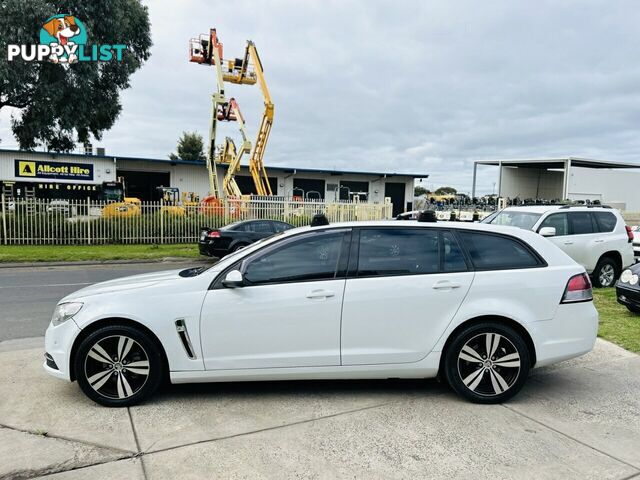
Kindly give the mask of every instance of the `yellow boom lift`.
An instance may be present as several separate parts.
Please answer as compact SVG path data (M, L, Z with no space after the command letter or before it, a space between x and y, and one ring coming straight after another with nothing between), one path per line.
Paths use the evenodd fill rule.
M211 118L207 164L210 182L210 196L204 199L205 204L209 198L213 204L219 197L217 175L215 167L215 141L217 120L238 120L243 140L243 145L234 158L225 177L225 194L230 195L226 191L240 192L232 177L238 171L242 154L251 150L251 144L247 139L244 122L235 101L226 101L224 94L224 82L253 85L257 82L261 88L265 107L260 127L250 157L249 167L258 195L273 195L264 165L264 153L273 122L274 106L264 76L263 68L254 43L248 40L243 59L223 60L223 45L219 41L215 29L211 29L209 35L204 34L190 41L190 62L216 66L217 91L213 95L213 113ZM230 146L227 140L220 154L220 160L228 159Z

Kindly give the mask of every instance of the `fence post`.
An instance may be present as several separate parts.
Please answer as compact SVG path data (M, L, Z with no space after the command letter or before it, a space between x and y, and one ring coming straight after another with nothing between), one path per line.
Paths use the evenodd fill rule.
M90 197L87 197L87 237L88 245L91 245L91 222L90 207L91 209Z
M1 196L2 210L2 215L3 231L3 235L4 243L6 246L8 242L7 235L6 219L5 202L5 196L3 192Z
M164 224L163 203L163 198L161 198L160 201L160 243L164 243Z

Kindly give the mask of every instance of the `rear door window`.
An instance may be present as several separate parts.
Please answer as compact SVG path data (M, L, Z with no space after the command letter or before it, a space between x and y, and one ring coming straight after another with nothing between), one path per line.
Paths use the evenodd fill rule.
M568 214L571 228L571 235L588 234L595 233L596 231L593 221L592 216L590 212L573 212Z
M555 228L556 232L556 236L563 236L569 234L569 225L568 218L566 213L561 213L557 214L553 214L544 219L539 228L538 233L542 227L551 227Z
M467 251L476 270L493 270L527 268L537 267L544 265L540 258L528 247L514 238L505 236L472 231L459 231L459 235Z
M599 232L613 232L615 228L617 223L617 219L613 213L609 212L593 212L592 214L596 220Z
M256 233L273 233L274 231L272 228L271 222L263 221L257 221L249 223L249 231Z
M360 233L357 276L379 276L410 275L436 273L440 271L439 240L438 230L429 228L399 229L382 229L361 229Z
M458 272L467 270L466 262L461 248L452 233L446 231L442 233L442 254L443 272Z

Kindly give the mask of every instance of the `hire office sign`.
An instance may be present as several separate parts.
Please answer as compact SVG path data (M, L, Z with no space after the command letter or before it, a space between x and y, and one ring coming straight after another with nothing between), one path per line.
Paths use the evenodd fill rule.
M41 161L20 160L16 158L15 163L15 178L33 178L48 179L71 180L85 180L90 181L94 179L93 170L93 165L88 164Z

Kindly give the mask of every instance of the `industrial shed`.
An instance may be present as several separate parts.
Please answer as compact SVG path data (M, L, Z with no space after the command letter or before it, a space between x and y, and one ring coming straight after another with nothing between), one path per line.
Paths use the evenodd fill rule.
M626 211L640 211L640 164L606 161L573 157L560 158L487 160L474 161L472 196L476 197L476 182L478 166L493 166L499 168L497 187L497 196L509 198L549 200L598 201Z

